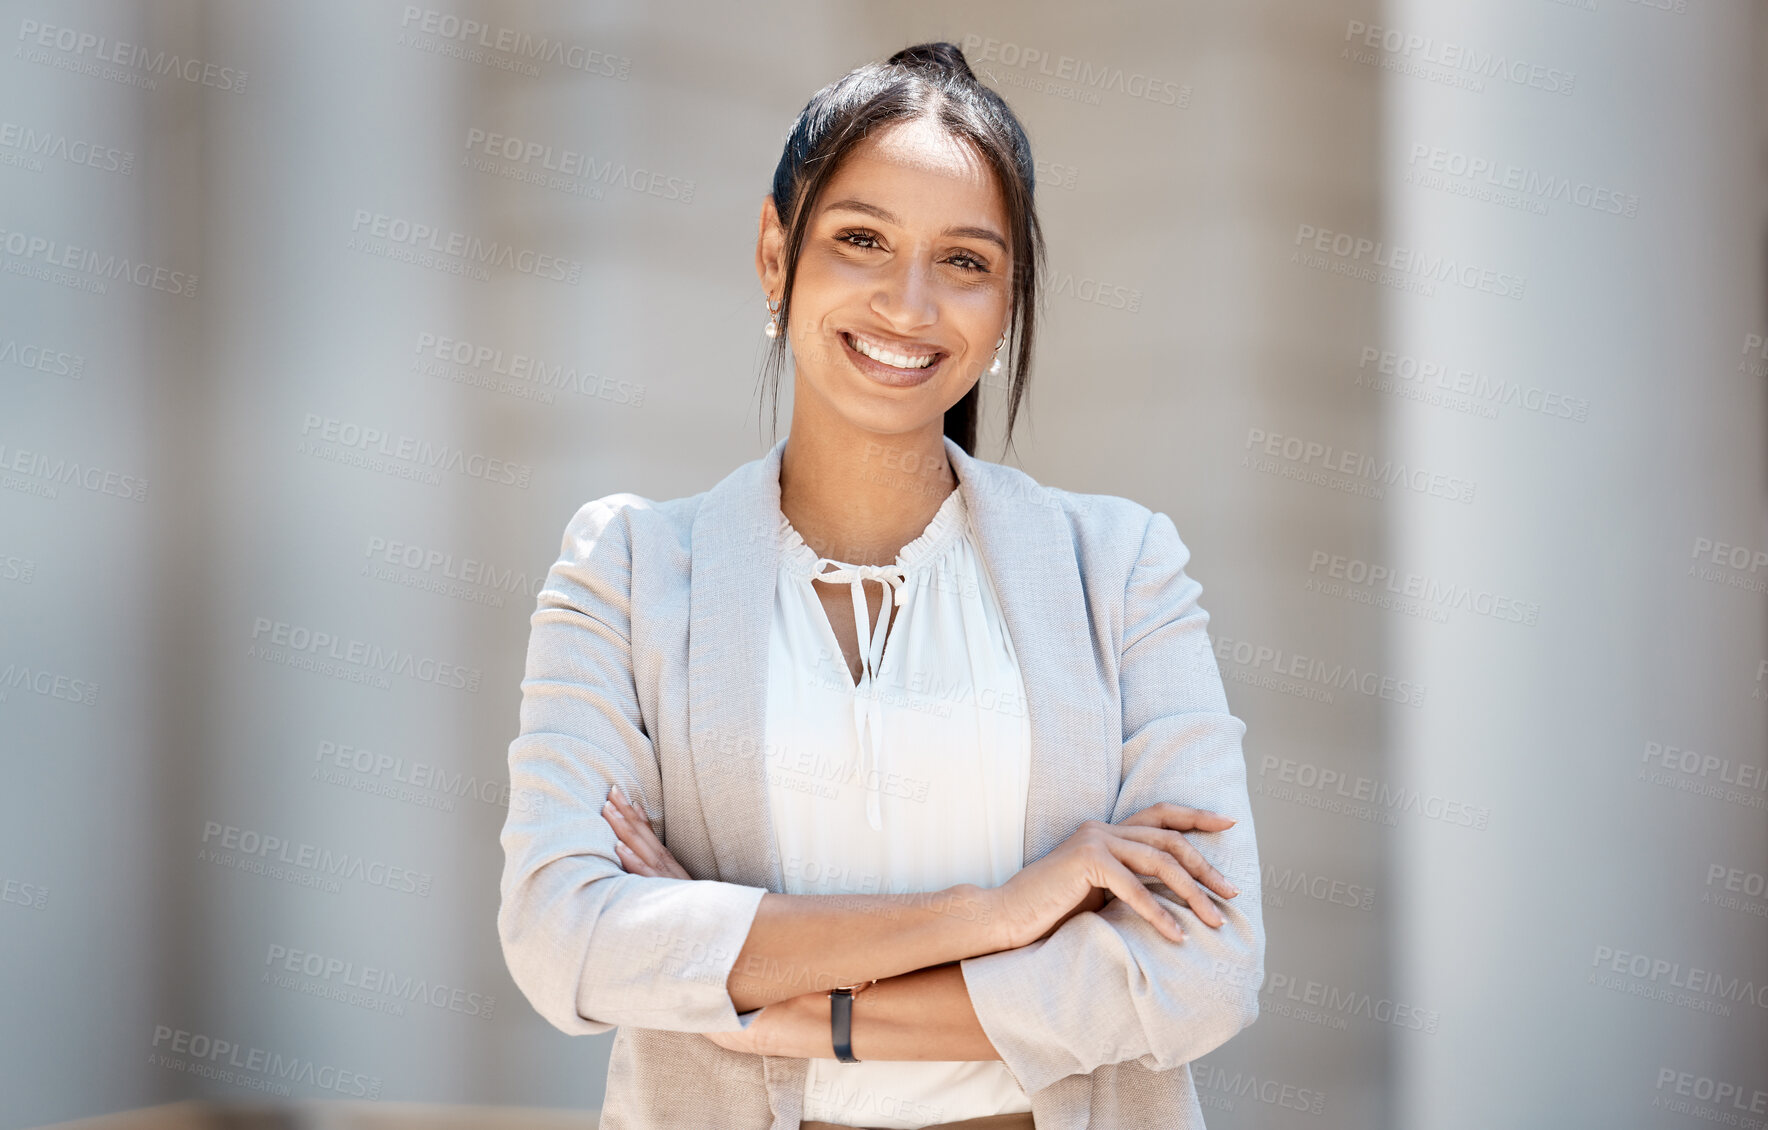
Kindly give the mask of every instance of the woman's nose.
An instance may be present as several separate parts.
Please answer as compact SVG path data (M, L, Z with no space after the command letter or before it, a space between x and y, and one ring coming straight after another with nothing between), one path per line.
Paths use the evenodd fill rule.
M934 323L937 319L938 309L930 268L921 262L902 258L888 270L872 300L873 310L887 320L897 332L906 334Z

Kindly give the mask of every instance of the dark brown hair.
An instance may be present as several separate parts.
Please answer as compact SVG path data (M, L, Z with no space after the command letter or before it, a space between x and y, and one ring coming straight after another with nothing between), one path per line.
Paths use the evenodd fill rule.
M848 154L880 126L925 117L971 146L992 171L1005 199L1013 264L1011 313L1006 353L1009 384L1006 440L1008 444L1025 388L1034 339L1045 246L1034 206L1035 171L1029 143L1021 124L999 95L976 79L957 45L938 41L904 48L885 62L864 65L820 90L810 99L793 126L773 178L772 197L786 234L785 280L776 317L781 327L788 327L795 275L810 216L823 189ZM945 414L944 433L974 455L981 379ZM771 342L766 364L776 432L779 376L789 350L788 334L782 333Z

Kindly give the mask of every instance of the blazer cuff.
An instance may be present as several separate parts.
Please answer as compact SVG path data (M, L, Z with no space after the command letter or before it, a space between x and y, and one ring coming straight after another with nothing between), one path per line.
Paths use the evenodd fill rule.
M766 891L762 888L711 880L684 880L623 875L616 880L643 890L638 899L623 908L632 914L605 916L599 928L609 930L587 953L576 1002L579 1013L584 1019L684 1031L724 1031L745 1028L728 993L728 981ZM613 921L623 919L621 930L609 929Z
M1258 977L1237 974L1259 964L1258 931L1235 906L1216 900L1225 921L1221 930L1203 924L1186 905L1161 899L1187 932L1185 942L1173 944L1120 901L1073 916L1048 937L1027 946L964 959L959 964L979 1023L1022 1088L1031 1095L1070 1075L1088 1073L1103 1065L1135 1060L1154 1070L1169 1070L1211 1051L1256 1018Z
M1042 939L1023 947L967 958L958 962L977 1020L1015 1079L1028 1096L1042 1090L1060 1079L1083 1070L1082 1066L1036 1036L1061 1020L1052 1010L1041 1008L1040 994L1025 991L1028 984L1048 984L1034 957L1049 939Z

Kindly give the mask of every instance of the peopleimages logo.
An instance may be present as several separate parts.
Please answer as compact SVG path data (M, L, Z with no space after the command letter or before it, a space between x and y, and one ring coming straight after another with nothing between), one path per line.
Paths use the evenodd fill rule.
M1190 1068L1196 1088L1201 1092L1214 1092L1236 1098L1252 1098L1267 1105L1319 1115L1323 1113L1326 1093L1242 1070L1232 1071L1194 1060ZM1231 1101L1223 1104L1224 1109L1234 1109Z
M1481 79L1496 79L1561 95L1572 95L1576 79L1574 72L1553 68L1431 36L1353 20L1348 21L1344 41L1359 47L1378 50L1390 57L1410 64L1435 66ZM1372 61L1358 57L1357 62Z
M385 674L406 675L418 681L477 693L482 681L482 670L445 662L395 648L387 649L359 639L346 639L329 632L258 616L254 621L247 656L313 670L386 688Z
M1496 619L1533 626L1539 622L1540 604L1499 593L1355 558L1314 549L1310 554L1306 589L1332 595L1347 595L1345 586L1362 595L1350 597L1360 603L1383 603L1370 597L1378 593L1417 601L1423 610L1438 612L1460 609Z
M326 739L320 741L314 755L315 768L310 778L447 811L454 811L454 799L473 799L489 805L506 808L511 805L512 787L503 780L485 778L421 761L407 761L404 757L374 752L367 749ZM352 771L357 776L353 779L338 770Z
M1253 426L1248 431L1242 465L1257 470L1378 498L1382 497L1381 487L1397 485L1415 492L1462 503L1472 503L1478 485L1474 481L1406 465L1403 461L1375 457L1300 437L1271 433ZM1289 467L1272 460L1281 459Z
M280 867L301 869L314 878L354 879L379 888L429 897L434 876L343 851L334 851L303 842L291 842L280 837L213 821L205 821L198 860L256 873L268 873Z
M1694 1003L1702 1010L1730 1016L1729 1007L1718 1002L1723 1001L1768 1008L1768 982L1759 983L1749 977L1736 977L1648 954L1618 949L1607 945L1596 945L1586 982L1676 1003ZM1615 978L1598 979L1598 974L1622 975L1647 984L1659 991L1637 991L1638 987L1615 983ZM1717 1000L1690 1002L1673 1000L1675 990Z
M351 249L374 252L378 245L365 243L354 237L371 237L418 256L421 265L430 265L429 253L445 256L458 267L477 269L489 265L571 285L579 283L583 263L458 231L445 231L429 223L360 208L353 211Z
M97 465L10 446L0 441L0 486L53 499L59 497L59 486L76 486L93 493L100 493L138 502L145 502L148 484L145 478L109 470Z
M0 249L12 257L5 265L6 272L71 285L63 278L78 280L80 288L96 293L107 293L106 282L119 281L188 298L196 297L198 275L111 253L104 253L24 231L0 229ZM61 277L49 268L59 268L73 274Z
M1659 1069L1655 1089L1661 1093L1654 1096L1651 1106L1679 1113L1692 1113L1703 1119L1724 1125L1762 1126L1763 1122L1746 1119L1740 1122L1735 1110L1754 1115L1768 1115L1768 1090L1748 1086L1666 1066ZM1675 1097L1667 1098L1662 1093L1667 1087ZM1702 1104L1711 1104L1695 1108L1690 1099Z
M485 61L482 51L493 51L506 58L502 61L520 65L525 72L534 75L539 73L533 63L542 62L589 74L625 81L629 78L631 62L629 58L586 46L505 26L497 26L434 9L408 5L403 8L400 26L408 33L433 36L468 52L466 57L474 61ZM422 47L422 41L411 41L410 46Z
M1502 298L1522 300L1527 278L1405 246L1299 223L1293 244L1302 250L1292 254L1292 259L1316 267L1333 264L1345 269L1332 271L1388 285L1403 283L1447 283ZM1306 252L1317 253L1318 262L1300 257Z
M531 576L515 568L503 568L469 557L457 557L452 552L372 535L368 540L365 556L373 563L383 563L447 581L536 597L544 584L544 575ZM382 579L399 580L396 575L386 575Z
M427 1004L435 1008L471 1016L491 1018L495 1004L495 995L475 992L426 979L272 942L267 949L260 982L348 1003L365 1003L396 1006L398 1015L404 1015L403 1003Z
M1360 803L1368 812L1385 817L1410 811L1426 818L1484 831L1489 825L1490 809L1482 806L1364 776L1352 777L1342 770L1267 754L1261 760L1255 791L1276 799L1295 800L1307 806L1356 815L1356 804L1338 806L1318 803L1312 796ZM1394 819L1386 818L1376 822L1395 824Z
M1185 107L1190 103L1191 87L1110 65L1099 65L1069 55L1053 55L1044 50L974 34L966 34L961 41L962 50L972 64L994 63L1073 84L1082 93L1093 93L1092 101L1097 101L1096 91L1109 90L1162 105Z
M440 481L435 471L450 471L483 481L526 489L532 479L532 466L472 453L446 443L437 443L408 435L393 435L384 429L310 412L304 414L297 452L417 479L434 484ZM387 460L394 460L403 466L388 467Z
M547 404L554 402L551 393L562 392L634 407L641 406L647 387L642 383L599 376L586 368L545 360L529 354L426 332L419 333L415 351L422 360L420 371L433 376L449 376L439 365L428 365L430 361L453 365L461 372L470 371L478 378L469 382L500 392L518 381L545 392Z
M99 690L97 683L46 669L18 663L9 663L0 670L0 702L7 701L9 691L22 689L38 695L88 706L96 706Z
M62 376L77 380L82 379L87 361L83 355L12 339L0 340L0 364L8 364L54 376Z
M1398 392L1413 399L1426 399L1411 394L1426 387L1443 392L1440 402L1449 407L1462 407L1457 401L1476 404L1485 418L1495 417L1499 406L1511 407L1581 423L1588 420L1591 403L1587 399L1481 373L1425 358L1365 345L1359 358L1356 383L1379 392Z
M1533 204L1539 204L1538 214L1545 214L1545 201L1556 201L1595 211L1633 218L1638 214L1639 197L1635 194L1539 171L1531 168L1423 143L1414 143L1409 150L1406 180L1427 187L1442 187L1425 178L1433 174L1482 186L1487 189L1514 193Z
M1279 647L1221 636L1215 639L1214 652L1219 662L1231 662L1259 673L1269 672L1275 675L1338 690L1351 689L1362 694L1412 706L1421 706L1427 691L1423 685L1342 662L1331 662L1294 653ZM1331 693L1323 693L1323 700L1331 702ZM1236 681L1251 681L1243 677Z
M513 177L557 187L576 182L623 188L636 193L684 203L692 203L696 186L694 180L669 175L609 159L600 161L592 154L490 131L474 126L467 129L465 147L469 154L476 153L526 167L530 175ZM500 171L487 166L478 171Z
M1377 998L1363 990L1348 988L1280 972L1265 970L1258 976L1242 967L1216 960L1210 980L1235 986L1256 987L1263 1003L1279 1014L1339 1030L1347 1028L1341 1017L1359 1017L1379 1023L1433 1035L1438 1031L1441 1017L1438 1011L1390 998Z
M165 1025L154 1026L151 1061L160 1066L248 1088L285 1096L290 1093L289 1082L301 1083L349 1097L379 1099L382 1089L382 1079L299 1056L287 1055Z
M0 161L37 171L42 169L41 157L63 160L68 163L126 175L131 173L136 158L133 152L49 131L40 131L30 126L10 121L0 121Z
M27 57L15 49L15 55L62 68L109 78L118 76L92 64L105 63L150 75L166 76L238 94L245 90L247 71L161 50L154 52L142 46L71 28L45 24L26 19L21 21L17 40L30 52ZM149 80L133 84L154 88ZM60 58L47 54L51 50L63 53Z

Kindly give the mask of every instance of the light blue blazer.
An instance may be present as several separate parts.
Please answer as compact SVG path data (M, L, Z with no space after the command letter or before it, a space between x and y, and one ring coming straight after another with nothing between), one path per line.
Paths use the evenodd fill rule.
M504 830L499 934L512 978L542 1017L568 1034L599 1034L617 1026L601 1123L605 1130L705 1127L798 1130L806 1060L731 1052L697 1034L741 1027L725 986L764 892L784 889L764 782L765 675L778 554L780 442L702 494L660 502L620 493L586 503L571 520L532 617L517 738L509 746L512 797ZM1162 883L1144 880L1187 935L1175 945L1120 900L1072 918L1041 942L960 962L979 1022L1031 1100L1039 1129L1166 1130L1204 1126L1188 1063L1218 1047L1257 1018L1265 948L1259 866L1242 746L1245 724L1230 713L1184 545L1169 517L1127 499L1046 488L1016 469L970 456L946 439L979 554L998 595L1027 691L1032 757L1023 858L1037 861L1089 819L1117 822L1162 800L1202 807L1239 820L1229 831L1186 835L1242 892L1216 902L1226 924L1212 929ZM694 882L625 874L600 807L614 782L636 801Z

